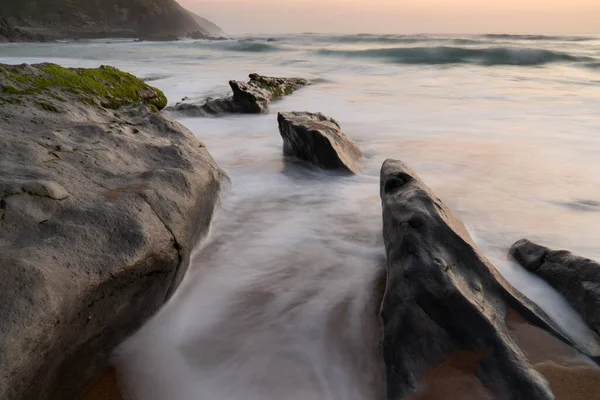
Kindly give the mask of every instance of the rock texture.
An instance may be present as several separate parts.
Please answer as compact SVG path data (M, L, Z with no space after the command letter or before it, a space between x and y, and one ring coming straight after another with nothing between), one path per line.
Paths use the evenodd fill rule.
M203 145L186 128L156 112L167 104L162 93L129 75L107 66L96 70L66 69L51 64L12 66L0 65L0 257L0 398L4 400L73 399L105 365L111 350L157 311L171 295L186 273L191 249L207 231L224 176Z
M214 24L184 9L174 0L32 0L22 1L2 0L0 4L0 16L11 20L14 26L30 34L30 39L24 38L20 40L36 40L41 37L48 39L79 38L131 37L166 37L170 35L180 37L192 32L200 32L211 35L221 33L221 29Z
M29 33L14 26L7 19L0 16L0 43L5 42L22 42L41 41L45 41L45 37L42 35Z
M356 174L360 173L360 161L363 156L362 152L354 142L342 132L340 125L337 121L320 113L296 112L283 112L278 114L279 130L284 142L283 149L285 155L296 157L311 164L324 169L341 169Z
M167 109L170 112L190 117L211 116L232 113L241 113L258 114L268 112L269 104L275 99L291 94L299 88L308 84L307 80L299 78L286 78L266 77L255 73L249 75L250 79L248 83L231 80L229 84L233 92L233 96L213 99L209 97L200 103L180 103Z
M387 283L381 309L383 329L383 350L386 367L386 399L395 400L419 391L423 380L443 370L448 365L459 365L462 371L475 375L482 385L482 394L475 398L529 400L554 398L547 383L532 367L511 336L506 324L506 313L514 313L570 343L552 324L543 312L505 281L485 257L479 253L464 226L419 178L416 174L400 161L388 160L383 165L381 173L381 194L383 209L383 229L387 258ZM586 350L598 354L598 343L587 346Z
M577 256L567 251L556 251L522 238L511 247L510 253L522 266L545 280L560 293L564 296L574 309L582 316L585 322L600 336L600 264L592 260Z

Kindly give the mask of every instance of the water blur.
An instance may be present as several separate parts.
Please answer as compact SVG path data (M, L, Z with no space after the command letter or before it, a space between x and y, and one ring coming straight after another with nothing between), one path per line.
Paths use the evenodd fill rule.
M414 37L436 57L440 46L458 45L475 48L537 49L573 55L532 65L511 54L516 61L492 66L470 53L464 63L414 62L379 57L321 53L317 50L361 51L383 47L414 46L414 42L364 37L352 40L310 35L278 38L275 50L233 42L226 44L191 42L168 44L133 43L0 46L0 62L55 61L68 66L114 65L153 80L152 84L165 90L172 104L183 97L199 98L226 93L228 79L244 79L249 72L314 79L316 84L272 105L271 115L180 119L202 140L231 180L209 236L197 251L183 285L169 304L118 352L119 369L132 399L371 399L379 397L382 376L377 324L384 251L382 243L378 172L384 158L396 158L407 162L464 221L478 245L510 282L545 309L575 340L585 334L582 322L553 290L507 258L510 244L525 236L554 248L567 248L583 256L600 259L600 96L600 71L592 65L600 52L598 38L547 38L483 37L457 38ZM361 176L351 177L314 170L283 158L275 115L277 111L319 111L337 119L366 155Z

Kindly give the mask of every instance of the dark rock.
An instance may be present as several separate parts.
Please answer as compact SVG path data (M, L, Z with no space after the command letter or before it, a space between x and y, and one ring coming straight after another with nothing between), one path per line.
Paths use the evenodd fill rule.
M173 35L169 34L161 35L149 34L136 39L137 42L149 41L154 42L169 42L176 41L180 40L178 36Z
M521 350L512 339L506 325L507 312L515 312L531 323L548 331L566 343L570 342L538 307L511 286L477 249L464 226L421 180L416 174L400 161L388 160L383 165L381 173L381 194L383 210L383 231L387 257L387 283L381 309L381 318L383 326L383 351L386 368L386 399L400 399L420 389L420 382L430 370L456 358L470 360L467 373L473 373L487 390L490 398L523 400L554 399L547 383L531 366ZM593 343L585 349L598 355L598 343Z
M283 112L278 114L279 130L284 142L283 149L285 155L296 157L324 169L343 169L355 174L360 173L360 161L363 156L361 151L351 138L347 137L342 131L337 121L320 113L296 112Z
M539 245L528 240L523 239L516 242L511 248L510 253L523 267L541 277L566 298L570 305L581 315L584 320L596 333L600 335L600 264L592 260L576 256L570 252L562 250L558 251Z
M32 66L0 66L0 84L11 89L0 91L0 233L0 399L54 400L73 399L107 363L112 350L153 315L175 291L187 269L191 250L208 229L224 175L201 142L186 128L156 111L167 103L162 93L131 76L108 66L92 70L60 68L52 63ZM86 87L86 79L93 79L94 85ZM93 92L105 83L104 90Z
M168 107L167 111L186 116L192 117L217 115L231 113L243 113L258 114L268 112L268 107L272 100L291 94L301 87L308 84L308 80L297 78L283 78L267 77L256 74L250 74L250 79L248 83L231 80L229 84L233 92L233 96L213 99L209 97L200 103L179 103L172 107Z

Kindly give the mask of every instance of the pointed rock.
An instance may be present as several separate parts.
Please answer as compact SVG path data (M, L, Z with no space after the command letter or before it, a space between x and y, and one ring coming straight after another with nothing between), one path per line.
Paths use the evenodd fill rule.
M523 352L515 343L506 325L506 314L514 311L531 323L545 329L565 342L570 343L554 326L544 312L512 287L477 249L461 221L441 202L413 171L400 161L388 160L383 165L381 173L381 196L383 208L383 231L387 257L387 283L381 309L383 329L383 349L386 368L386 400L399 399L421 390L423 379L441 369L457 363L464 372L473 376L481 383L484 398L523 400L547 400L555 399L547 383L530 365Z

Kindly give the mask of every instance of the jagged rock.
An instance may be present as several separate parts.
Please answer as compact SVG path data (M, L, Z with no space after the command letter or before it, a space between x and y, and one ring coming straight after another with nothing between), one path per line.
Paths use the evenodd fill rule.
M293 156L324 169L343 169L355 174L361 173L359 164L363 154L354 141L343 133L337 121L320 113L296 112L280 112L278 116L279 130L284 142L283 151L285 155Z
M217 166L202 143L188 129L156 112L167 104L163 93L130 75L109 67L90 70L64 68L51 64L14 66L0 65L0 224L0 398L4 400L74 399L81 390L105 365L113 348L135 331L163 305L177 287L186 272L191 250L208 228L224 174Z
M548 331L566 343L570 343L539 308L512 287L477 249L464 226L421 180L416 174L400 161L386 160L381 171L381 195L383 210L383 231L387 257L387 283L381 309L381 317L383 328L383 351L386 368L386 399L401 399L420 390L423 379L448 364L458 364L465 373L474 375L481 384L482 393L472 398L508 399L520 400L555 399L547 383L531 366L521 350L514 342L506 325L506 313L516 313L531 323ZM592 343L583 350L598 355L598 343Z
M541 277L566 298L572 307L581 315L584 320L596 333L600 335L600 264L592 260L576 256L572 253L564 250L558 251L539 245L528 240L523 239L516 242L510 249L510 253L523 267Z
M209 97L200 103L179 103L172 107L168 107L167 111L181 115L194 117L201 116L207 116L231 113L245 113L258 114L268 112L269 103L273 100L291 94L299 88L308 84L308 80L297 78L283 78L267 77L256 74L250 74L250 79L248 83L231 80L229 84L233 92L233 96L213 99Z

